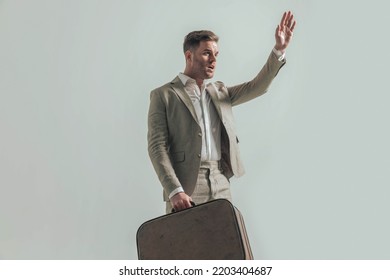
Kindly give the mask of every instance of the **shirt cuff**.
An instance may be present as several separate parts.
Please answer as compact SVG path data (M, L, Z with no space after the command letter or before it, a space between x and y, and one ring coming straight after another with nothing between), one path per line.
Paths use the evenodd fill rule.
M279 61L280 61L284 60L285 56L285 53L281 52L283 51L277 50L274 48L273 47L273 52L277 57Z
M169 199L170 199L175 195L180 192L184 192L184 189L181 187L179 187L177 188L170 193L169 195Z

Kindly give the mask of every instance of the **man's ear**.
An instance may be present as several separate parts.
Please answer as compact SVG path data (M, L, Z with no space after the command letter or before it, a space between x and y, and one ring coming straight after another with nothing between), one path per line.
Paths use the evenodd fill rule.
M188 49L185 53L185 57L186 63L188 61L192 61L192 52L189 50Z

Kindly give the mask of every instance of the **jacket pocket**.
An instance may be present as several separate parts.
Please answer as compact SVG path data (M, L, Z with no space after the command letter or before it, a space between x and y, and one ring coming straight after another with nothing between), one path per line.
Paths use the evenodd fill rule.
M185 153L183 150L182 152L178 152L172 153L172 158L173 162L183 162L185 159Z

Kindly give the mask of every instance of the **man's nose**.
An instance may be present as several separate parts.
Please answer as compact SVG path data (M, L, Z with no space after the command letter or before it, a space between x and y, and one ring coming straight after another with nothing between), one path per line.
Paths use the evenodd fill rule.
M217 61L216 60L216 56L214 54L210 54L209 59L211 62Z

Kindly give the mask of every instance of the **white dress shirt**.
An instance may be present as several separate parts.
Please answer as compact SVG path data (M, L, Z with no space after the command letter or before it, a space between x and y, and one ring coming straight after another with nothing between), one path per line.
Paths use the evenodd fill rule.
M221 135L221 122L210 96L206 88L205 81L200 90L198 86L197 87L196 81L182 73L178 75L183 84L186 92L190 98L194 107L197 116L198 122L201 128L202 138L201 161L218 161L221 157L221 147L220 143Z

